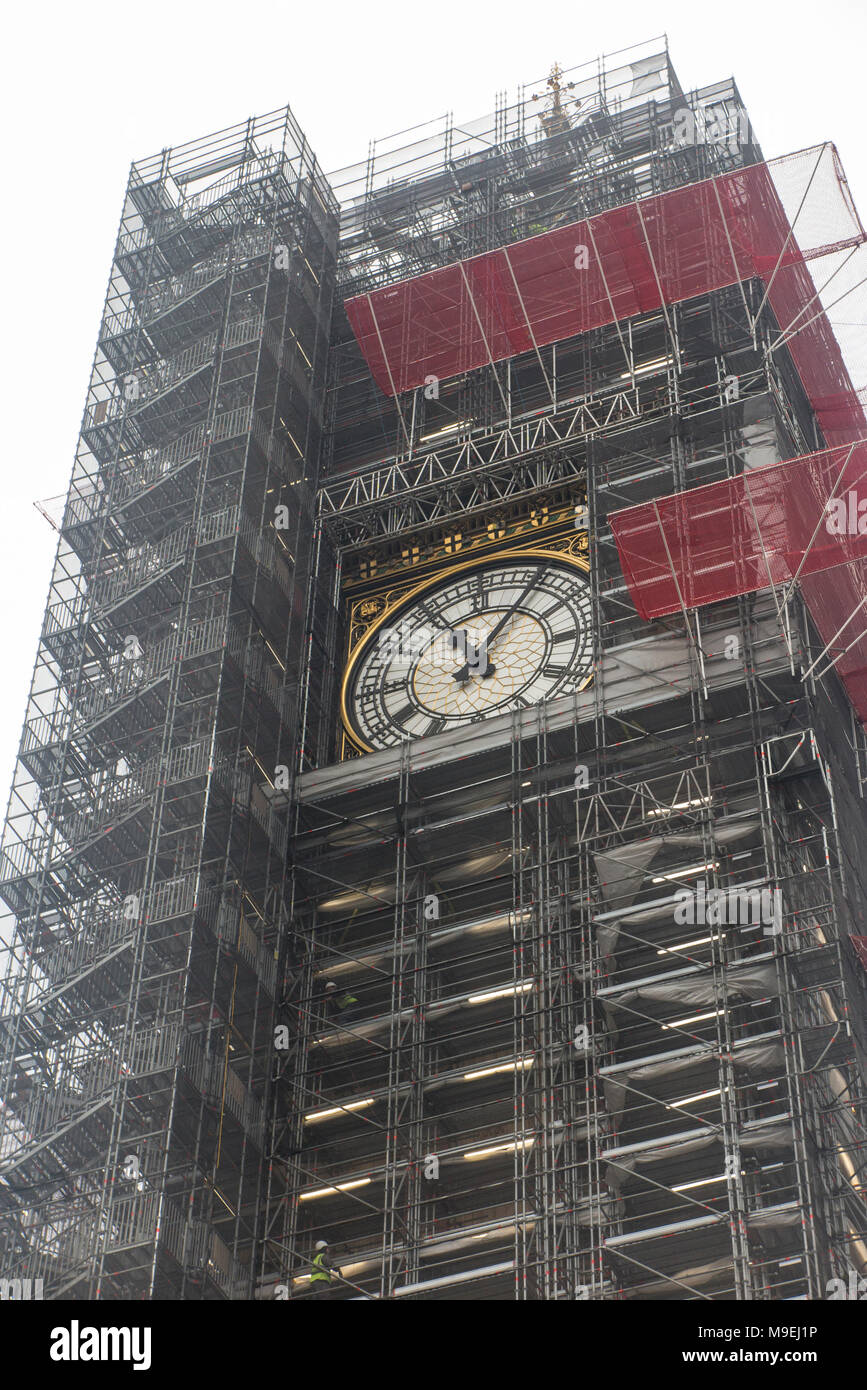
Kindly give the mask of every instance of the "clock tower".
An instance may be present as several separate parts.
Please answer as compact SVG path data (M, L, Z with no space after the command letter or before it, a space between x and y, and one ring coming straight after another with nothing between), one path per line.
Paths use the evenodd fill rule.
M846 371L831 334L789 352L785 330L814 294L786 259L787 228L811 182L812 164L787 188L763 159L733 82L684 95L665 50L631 51L611 69L564 72L484 119L378 144L374 160L333 177L342 217L324 449L291 816L283 1023L290 1043L276 1055L265 1277L286 1277L289 1298L309 1295L303 1256L321 1238L338 1245L346 1297L522 1299L791 1298L819 1296L830 1271L867 1263L856 1194L843 1171L827 1182L805 1155L818 1140L796 1076L823 1067L825 1095L863 1093L864 1020L841 1046L842 1001L863 989L842 889L866 901L850 827L863 824L863 732L847 667L817 685L801 679L847 614L768 590L759 547L743 585L748 507L719 492L771 465L841 442L834 431L853 399L821 378L829 359ZM826 960L827 1004L803 971L806 951ZM815 151L813 184L836 180L832 158ZM797 1215L808 1187L823 1233Z
M47 1298L211 1300L341 1298L593 1301L817 1300L867 1278L863 1169L867 1054L867 641L863 627L866 550L857 525L867 468L863 381L849 377L866 240L833 144L766 161L732 80L685 93L661 39L536 80L471 121L438 120L371 145L367 159L326 178L287 107L136 162L131 168L0 855L0 1274L10 1283L38 1280ZM822 525L840 497L850 525Z

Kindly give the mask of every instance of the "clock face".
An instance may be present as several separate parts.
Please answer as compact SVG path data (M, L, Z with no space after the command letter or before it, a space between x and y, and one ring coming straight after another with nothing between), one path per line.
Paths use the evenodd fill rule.
M589 681L592 664L591 597L584 569L565 559L540 553L520 553L462 568L415 591L365 638L353 656L344 685L344 718L354 734L369 750L389 747L409 738L427 737L581 689Z

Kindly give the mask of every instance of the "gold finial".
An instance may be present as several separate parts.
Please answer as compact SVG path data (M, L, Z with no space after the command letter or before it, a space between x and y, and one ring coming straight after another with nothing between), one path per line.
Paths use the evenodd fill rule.
M540 113L540 119L547 134L555 134L570 128L570 121L565 109L568 103L563 100L564 93L574 88L574 82L563 83L562 79L565 75L559 64L555 62L552 67L546 83L548 90L547 94L533 94L532 101L546 100L549 109ZM580 105L580 101L576 101L575 105Z

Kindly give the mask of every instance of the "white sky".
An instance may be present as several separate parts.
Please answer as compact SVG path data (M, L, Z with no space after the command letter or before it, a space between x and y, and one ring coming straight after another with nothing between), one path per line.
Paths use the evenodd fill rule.
M7 483L0 518L0 591L3 595L3 679L0 685L0 799L5 810L57 536L32 504L65 492L72 464L130 161L289 103L326 172L365 158L370 140L450 112L464 120L493 110L495 93L544 78L554 61L568 68L667 32L673 64L685 90L734 75L766 157L830 140L837 144L856 204L867 224L867 145L864 114L867 2L860 0L685 0L621 0L599 5L563 0L516 4L511 0L373 0L355 5L266 0L153 0L131 5L105 0L51 0L6 9L3 257L5 328L2 338Z

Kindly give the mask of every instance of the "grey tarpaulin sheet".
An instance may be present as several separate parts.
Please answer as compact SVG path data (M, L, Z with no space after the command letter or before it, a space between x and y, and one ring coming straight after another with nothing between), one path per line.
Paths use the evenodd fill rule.
M604 1082L607 1106L611 1114L619 1114L625 1105L626 1091L635 1084L641 1090L645 1083L690 1070L702 1061L714 1060L719 1056L712 1048L692 1051L686 1055L673 1054L670 1058L665 1057L637 1065L620 1073L617 1078L605 1077ZM737 1067L752 1070L770 1068L784 1060L783 1048L779 1041L772 1040L734 1049L732 1055L733 1064Z
M652 838L635 844L618 847L610 851L597 853L593 856L602 896L605 902L627 908L637 894L645 877L647 867L663 843L661 836Z
M631 1004L642 1000L700 1005L713 1004L719 997L719 989L709 969L706 973L649 982L604 1001L613 1007ZM776 970L772 962L758 966L736 967L729 970L725 976L728 995L756 999L764 998L777 992Z
M644 1063L620 1073L617 1079L606 1077L604 1083L607 1105L611 1114L618 1114L623 1109L626 1099L626 1091L636 1083L641 1090L646 1083L693 1069L698 1062L715 1060L717 1055L712 1048L690 1052L687 1056L675 1055L658 1059L648 1063Z
M687 833L667 836L653 836L634 844L621 846L593 855L603 900L624 909L624 915L638 893L645 876L647 867L661 848L679 846L704 848L706 838L700 834ZM599 927L599 948L605 955L613 952L620 931L623 927L664 917L672 913L672 903L651 908L645 913L629 914L628 924L618 920ZM754 817L726 825L714 826L712 838L717 844L724 845L746 837L759 827L759 821Z
M618 1197L605 1197L595 1201L585 1200L578 1202L571 1212L580 1225L591 1225L595 1223L610 1223L623 1217L626 1209L624 1201Z
M800 1208L787 1206L774 1208L760 1209L747 1214L747 1224L752 1229L773 1229L797 1226L802 1225L803 1217Z
M672 896L660 904L629 914L628 918L616 918L609 922L599 924L597 930L597 939L601 956L612 955L622 930L632 934L640 935L640 928L649 923L672 918L676 899Z
M751 1151L774 1150L790 1147L794 1141L794 1133L790 1122L777 1122L752 1129L744 1129L739 1132L738 1141L742 1151Z
M784 1052L782 1044L779 1040L770 1040L733 1049L732 1058L735 1066L753 1070L768 1068L770 1070L784 1061Z
M636 1152L612 1158L607 1169L607 1180L610 1186L618 1189L638 1168L669 1159L676 1159L723 1144L722 1131L709 1129L678 1136L649 1145ZM740 1149L745 1152L758 1152L764 1150L776 1150L789 1147L793 1141L792 1127L789 1122L773 1122L740 1131L738 1138Z
M665 1141L647 1148L637 1153L624 1155L611 1160L607 1170L606 1178L610 1186L618 1189L638 1167L647 1166L668 1158L677 1158L704 1150L722 1142L720 1134L712 1130L708 1130L699 1134L674 1140Z
M716 1281L720 1275L726 1273L733 1279L733 1263L730 1255L699 1265L692 1266L677 1271L668 1278L663 1277L651 1283L641 1284L641 1292L636 1292L635 1297L643 1296L652 1291L672 1290L681 1285L686 1285L691 1288L697 1288ZM627 1297L633 1296L627 1290Z

